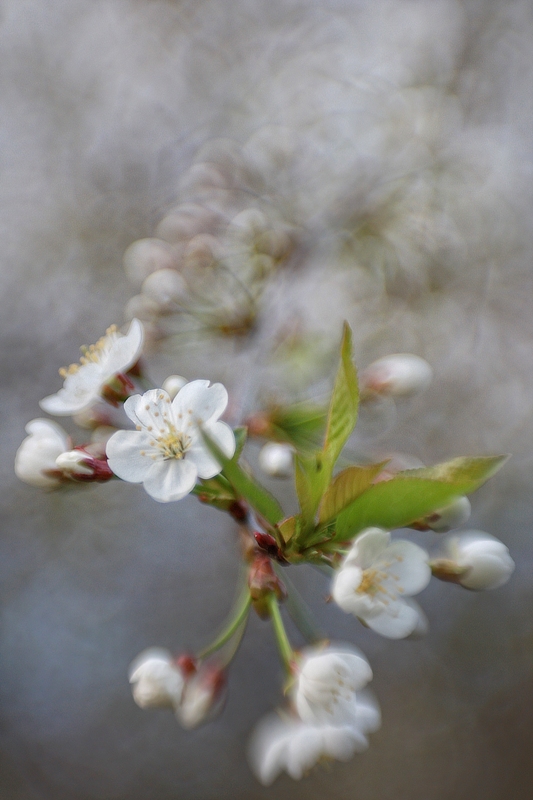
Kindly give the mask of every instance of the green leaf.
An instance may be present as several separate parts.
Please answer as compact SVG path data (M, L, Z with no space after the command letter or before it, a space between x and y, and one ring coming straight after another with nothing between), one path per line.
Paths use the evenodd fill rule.
M212 439L202 430L202 436L207 447L217 460L223 469L223 475L229 482L239 497L243 498L263 517L273 525L283 519L284 514L276 499L265 489L261 486L240 467L234 458L230 459L224 454L216 442Z
M319 512L319 523L325 523L333 519L345 508L349 505L370 486L375 478L389 461L386 460L377 464L361 466L351 466L341 472L335 477L323 496Z
M344 510L337 517L337 531L335 539L343 541L351 538L364 528L375 526L390 530L408 525L411 521L423 517L437 509L444 507L465 493L454 484L418 478L408 478L397 476L389 480L373 485Z
M324 445L324 453L328 455L332 468L335 463L347 440L351 434L356 424L359 398L356 370L352 360L352 340L351 329L345 321L341 346L341 359L335 382L328 412L327 424Z
M371 526L377 526L390 530L408 525L412 522L448 505L461 496L475 490L498 470L506 460L506 456L494 457L460 458L431 467L405 471L388 480L373 485L337 516L337 525L336 540L345 540L351 538L364 528Z
M288 406L274 406L268 414L271 427L271 435L276 439L287 442L301 450L308 450L319 446L320 438L326 422L326 412L324 408L308 403L299 403Z
M302 517L302 527L305 532L314 526L315 516L322 497L325 491L331 475L331 464L329 459L320 451L310 455L297 454L295 458L295 477L296 489Z
M236 445L236 449L232 460L238 461L241 455L245 445L247 439L248 431L246 427L236 427L233 431L235 437Z
M300 529L300 519L296 516L292 516L277 524L277 526L280 532L284 542L287 543L293 538L293 536L297 535Z
M460 457L433 466L402 471L399 475L407 477L418 477L447 482L466 486L463 492L472 492L480 486L500 469L508 459L508 454L488 457Z

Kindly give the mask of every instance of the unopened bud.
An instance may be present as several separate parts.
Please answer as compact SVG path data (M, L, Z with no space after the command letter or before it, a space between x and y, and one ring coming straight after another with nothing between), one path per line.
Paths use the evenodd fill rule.
M182 302L187 292L187 288L183 277L174 269L161 269L148 276L143 283L141 293L156 303L162 311L174 311L177 305Z
M432 513L421 520L413 526L420 529L430 529L438 533L444 533L458 527L463 524L469 519L471 512L471 505L469 500L466 496L462 496L446 507Z
M251 564L248 582L253 605L255 610L262 619L268 618L269 614L268 598L273 593L278 600L284 600L287 595L286 589L273 570L270 559L266 556L258 555Z
M508 549L502 542L485 532L472 530L456 536L448 537L444 544L445 556L430 563L433 574L440 579L456 582L466 588L474 590L486 590L498 588L506 583L514 570L515 566Z
M259 532L255 532L254 537L259 548L270 557L275 559L281 563L288 563L283 554L274 537L270 534Z
M162 385L162 389L167 392L167 393L172 401L175 398L180 390L188 383L187 379L181 376L177 375L171 375L165 379Z
M167 650L156 648L151 648L144 651L132 662L129 672L129 681L132 685L133 696L136 703L142 708L172 707L177 708L181 700L185 681L181 670Z
M134 241L126 250L123 257L124 268L128 277L132 282L140 284L151 274L159 270L174 269L177 265L177 255L174 249L165 241L155 238L146 238Z
M370 398L374 395L385 395L395 397L408 397L426 390L430 384L433 376L432 367L422 358L413 354L391 354L375 361L360 374L360 384L363 397Z
M92 475L93 471L88 464L88 459L78 450L72 450L60 454L56 459L56 467L66 475Z
M180 703L176 708L176 715L182 726L186 729L192 729L212 719L222 708L225 698L226 676L222 669L212 665L200 666L196 673L186 679Z
M263 446L259 454L259 465L266 474L273 477L284 478L289 478L293 473L293 456L294 450L290 445L281 443L269 442Z

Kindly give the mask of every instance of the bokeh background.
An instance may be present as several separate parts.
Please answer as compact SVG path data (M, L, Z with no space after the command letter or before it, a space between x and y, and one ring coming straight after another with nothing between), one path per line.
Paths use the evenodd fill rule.
M0 795L3 800L201 800L310 797L368 800L491 800L531 798L533 729L533 507L531 480L533 434L532 255L533 8L529 0L146 0L4 0L0 5L0 222L2 474L0 726ZM149 235L180 192L199 147L221 136L230 138L261 173L264 202L298 231L294 267L268 296L261 322L265 337L275 336L291 314L322 340L338 337L342 318L351 320L359 365L390 352L413 351L427 358L435 369L435 383L425 395L399 408L395 428L362 430L378 451L407 451L427 463L461 454L514 453L504 470L474 496L472 524L505 540L518 566L510 583L498 591L479 595L435 582L419 598L430 620L430 633L421 641L383 641L323 600L329 589L323 576L302 567L295 577L320 623L335 638L358 643L372 663L384 722L366 754L313 774L298 785L284 777L268 790L257 785L244 758L247 738L257 718L279 700L280 671L269 625L253 618L230 677L230 694L224 716L193 733L183 733L169 712L143 712L134 705L126 677L130 659L150 644L177 650L204 646L231 605L239 573L232 524L192 499L161 507L135 485L114 485L46 495L15 480L12 463L28 420L41 415L37 401L58 388L57 367L75 361L80 344L94 342L111 322L122 322L125 303L135 291L122 270L122 253L133 240ZM160 380L171 371L235 383L245 369L261 395L262 373L252 348L210 342L153 357L153 375Z

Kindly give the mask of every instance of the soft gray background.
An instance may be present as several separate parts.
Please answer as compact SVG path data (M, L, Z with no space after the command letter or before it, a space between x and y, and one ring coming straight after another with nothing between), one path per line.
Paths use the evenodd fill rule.
M2 474L0 730L0 795L3 800L134 800L319 797L366 800L525 799L530 797L533 697L531 426L533 359L531 353L531 231L533 8L528 0L350 0L189 0L4 0L0 5L0 149L2 384ZM121 270L122 252L133 239L149 235L201 142L227 134L242 142L271 122L289 127L291 148L285 171L263 159L270 197L302 227L302 267L283 296L282 316L294 308L326 334L336 335L345 316L354 324L359 364L386 352L411 349L431 359L437 376L431 391L400 411L399 425L378 447L412 452L427 463L461 453L514 452L508 468L475 496L473 522L507 542L518 566L506 588L479 596L443 584L431 585L420 598L431 623L430 633L421 642L382 641L322 600L328 589L321 576L303 569L296 577L324 627L337 638L357 642L373 665L384 721L367 754L315 773L300 786L283 777L272 789L261 789L249 773L244 754L248 734L258 717L279 700L279 666L268 625L254 618L230 676L230 698L223 717L196 732L183 733L169 713L143 712L134 705L126 679L129 661L152 643L176 650L203 646L231 604L237 572L232 528L222 516L189 500L160 507L135 486L113 484L85 491L44 495L16 481L11 464L28 420L39 415L38 400L58 387L57 368L74 360L80 344L95 341L133 293ZM231 376L231 357L194 377ZM370 248L356 233L367 218L376 232ZM158 377L181 366L170 357L153 368Z

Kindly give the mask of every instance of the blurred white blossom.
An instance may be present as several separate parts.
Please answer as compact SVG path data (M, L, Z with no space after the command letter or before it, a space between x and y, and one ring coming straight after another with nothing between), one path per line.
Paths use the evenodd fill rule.
M41 488L54 488L62 484L61 472L56 463L56 459L72 448L72 443L70 438L60 425L50 420L38 418L31 421L24 427L29 436L22 441L15 458L15 474L23 481L31 485Z
M380 395L389 395L395 397L408 397L421 392L428 388L432 380L433 372L429 364L422 358L413 354L391 354L375 361L361 373L360 380L362 392L368 392Z
M290 477L293 473L293 467L294 449L288 444L272 442L267 442L262 448L259 454L259 465L266 474L273 477L284 478Z
M184 676L181 670L167 650L159 648L149 648L137 656L130 666L129 677L135 702L142 708L167 707L177 707L181 700L184 684Z
M460 534L448 537L444 543L445 557L432 562L434 574L441 579L453 581L468 589L477 590L497 589L508 581L515 568L514 562L510 555L507 547L498 539L485 532L476 530L471 530Z

